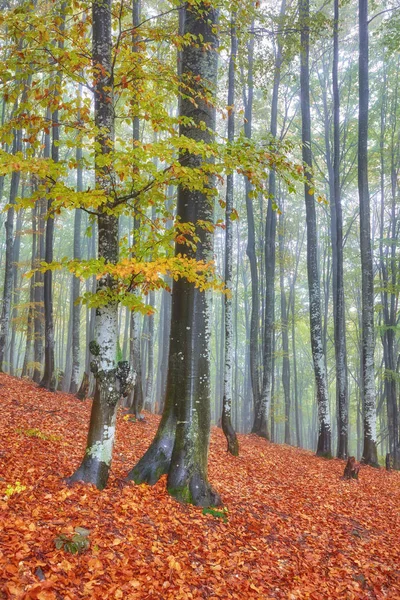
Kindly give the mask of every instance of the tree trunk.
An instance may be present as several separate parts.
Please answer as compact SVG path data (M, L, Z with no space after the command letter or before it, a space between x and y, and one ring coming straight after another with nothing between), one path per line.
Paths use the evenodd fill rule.
M339 10L339 0L334 0L334 36L333 41L334 49L332 74L333 96L333 131L334 135L333 158L333 189L334 197L330 204L334 206L333 217L331 227L335 233L332 237L333 280L334 331L335 347L336 375L337 421L338 436L337 457L345 460L348 455L348 384L347 361L345 316L344 282L343 271L343 224L340 183L340 102L338 78L339 45L338 38Z
M253 427L253 432L266 436L266 426L260 408L259 354L259 310L260 306L258 269L256 252L255 237L255 228L253 202L251 197L252 187L248 179L245 177L245 194L248 234L246 252L249 260L251 279L251 304L250 327L249 343L250 373L254 407L256 416ZM254 87L253 78L254 36L251 36L248 45L248 64L247 87L243 92L245 111L244 133L247 138L251 138L252 134L252 116Z
M30 278L29 297L29 303L27 323L26 345L22 370L21 377L27 377L32 371L31 362L32 364L33 355L32 348L34 337L35 291L34 285L35 279L34 276ZM37 209L36 203L32 209L32 234L31 257L31 269L35 269L37 240L37 221L36 217ZM32 194L33 192L33 179L31 179L32 183Z
M43 289L43 273L40 271L36 271L34 276L35 300L34 338L34 362L35 364L33 376L33 381L39 383L41 378L43 359L44 321L44 315L43 308L44 304ZM45 247L45 240L44 236L45 228L46 203L42 198L39 203L37 214L37 233L38 237L37 252L35 264L37 269L44 259Z
M54 364L54 332L53 315L52 272L49 268L44 274L43 286L44 294L44 321L45 335L44 339L45 343L44 354L44 372L39 386L51 391L55 391ZM54 217L51 213L51 208L52 200L47 200L47 216L45 232L45 262L49 264L53 261L54 221ZM58 145L59 141L58 110L55 110L51 116L52 128L52 136L51 157L54 162L58 162L59 156L59 152ZM44 155L50 157L50 139L48 134L46 134L45 149ZM47 113L47 117L50 121L50 112L48 108Z
M225 344L223 386L222 416L221 423L227 442L227 449L234 457L239 455L239 446L237 437L232 425L231 415L232 411L233 346L233 314L232 295L233 243L233 224L232 217L234 194L233 183L234 173L227 175L226 190L225 235L225 284L230 293L224 295ZM237 54L236 14L232 12L231 21L231 51L229 65L228 88L228 143L234 142L235 126L235 65Z
M19 267L18 265L20 257L21 240L21 236L23 217L23 211L21 210L17 213L15 237L13 244L13 292L12 327L10 345L10 374L15 375L17 370L17 366L15 362L15 357L16 335L18 327L18 309L20 297L20 279L18 275L19 271ZM24 186L22 186L22 197L24 193Z
M168 472L167 486L169 493L179 500L205 506L218 504L220 499L208 483L207 468L210 421L210 401L209 312L206 294L184 278L173 282L171 332L166 405L159 429L150 448L128 476L136 481L153 483L164 473ZM205 144L212 142L215 129L215 111L211 103L202 98L206 87L213 96L215 92L217 70L216 37L213 30L216 22L216 11L207 4L201 3L198 8L185 4L185 34L195 36L200 42L183 48L182 55L182 77L190 75L197 103L191 103L192 97L182 97L180 103L180 114L194 124L180 125L180 134ZM178 215L181 221L197 224L200 220L212 221L212 206L205 192L188 189L182 185L178 189ZM210 233L197 226L196 234L199 238L195 252L186 245L176 244L176 253L206 261L212 253L212 239ZM203 159L198 155L185 153L185 164L198 169L202 167ZM196 126L204 121L204 129Z
M9 197L9 207L7 211L7 216L5 224L6 236L6 245L2 310L0 320L0 372L3 370L6 346L8 339L10 326L13 282L13 244L14 208L15 202L18 192L20 177L20 171L14 171L11 176L10 192ZM18 129L14 131L13 147L12 151L14 155L22 150L22 131Z
M267 435L267 426L271 404L272 380L272 343L274 327L275 284L276 240L276 177L275 170L271 169L269 173L268 188L268 203L265 227L265 310L264 333L263 366L263 376L260 406L260 415L256 416L257 421L261 426L261 431ZM281 77L282 53L281 34L279 30L286 11L286 0L282 0L280 12L277 38L276 42L277 46L275 62L271 109L270 132L272 140L272 150L277 134L278 108L278 95Z
M317 251L317 228L315 202L312 177L311 129L310 104L309 65L309 0L299 0L299 12L301 23L301 102L302 124L302 153L306 171L305 196L307 232L307 266L310 310L310 323L311 345L317 394L318 416L318 432L317 455L331 457L331 427L326 368L326 362L323 347L320 290L320 282Z
M90 343L90 350L94 358L91 365L96 381L94 398L92 407L87 444L84 458L79 468L69 479L70 482L79 480L96 485L98 489L103 489L107 483L111 464L115 435L116 409L119 398L118 374L116 362L117 350L118 303L109 299L107 304L96 309L95 340ZM112 151L114 136L113 80L112 73L111 0L95 0L92 6L93 28L93 63L96 73L94 89L95 111L95 124L98 129L96 140L95 170L96 186L109 197L112 190L112 179L108 169L102 166L99 159ZM118 260L118 217L103 212L98 215L98 255L108 263L115 264ZM97 293L113 293L115 282L109 274L98 279Z
M281 309L282 350L282 382L284 393L285 415L285 444L291 444L290 425L290 407L291 403L290 392L290 371L289 348L288 322L289 306L288 308L284 280L284 221L283 214L280 212L279 221L279 263L280 285Z
M148 355L147 359L148 363L147 368L146 385L145 404L146 410L151 411L153 406L153 398L154 376L154 314L148 315ZM154 291L150 291L149 296L149 306L155 308L155 295Z
M80 328L81 306L78 300L80 293L80 278L73 276L72 281L72 369L70 386L69 390L73 395L77 392L79 384L80 360ZM79 260L82 258L81 247L81 229L82 211L76 208L74 219L74 228L73 255L75 260ZM78 144L76 150L77 172L77 191L83 191L82 145ZM80 102L82 91L81 85L79 85L78 97Z
M372 466L378 466L376 439L376 410L374 360L374 296L373 263L371 243L370 202L368 184L368 106L369 102L368 45L368 0L359 0L359 121L358 144L358 180L360 211L360 241L362 284L362 351L364 442L362 461Z

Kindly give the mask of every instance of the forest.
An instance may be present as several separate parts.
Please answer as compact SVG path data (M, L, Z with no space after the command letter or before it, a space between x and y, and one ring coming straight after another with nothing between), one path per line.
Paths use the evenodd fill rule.
M399 433L400 371L400 121L400 7L395 0L231 0L0 0L0 393L3 408L0 424L0 598L52 600L82 598L311 598L399 598L400 557L394 551L400 532L400 444Z

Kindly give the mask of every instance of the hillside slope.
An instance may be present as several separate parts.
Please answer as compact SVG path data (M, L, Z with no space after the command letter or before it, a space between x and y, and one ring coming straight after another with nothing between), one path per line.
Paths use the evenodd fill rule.
M72 473L81 459L86 439L90 402L81 403L69 395L47 393L34 385L0 374L1 421L0 425L0 598L50 600L101 599L261 599L400 599L400 474L362 467L359 481L341 481L344 463L337 460L327 461L295 448L274 445L253 436L240 436L241 452L239 459L226 454L224 437L219 429L213 428L210 452L210 479L221 495L228 510L228 522L193 507L180 505L166 494L164 477L154 488L123 483L123 478L148 445L156 429L158 418L147 414L145 422L132 423L119 416L113 471L108 487L102 492L80 483L69 489L61 478ZM72 535L76 526L90 529L90 548L81 554L72 555L62 549L56 550L54 540L61 534Z

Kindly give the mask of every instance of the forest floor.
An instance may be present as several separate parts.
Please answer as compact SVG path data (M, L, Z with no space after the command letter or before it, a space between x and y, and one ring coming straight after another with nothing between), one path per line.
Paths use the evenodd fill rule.
M113 469L108 487L103 491L80 483L68 488L61 478L72 473L81 460L86 439L90 402L80 402L70 395L48 393L31 384L0 374L0 598L50 600L99 599L276 599L400 599L400 474L362 466L359 481L342 481L344 461L319 459L309 452L269 443L252 435L240 436L240 457L234 458L227 454L223 434L215 427L211 436L209 477L212 483L220 493L227 509L227 522L198 508L178 504L165 492L165 477L154 487L124 483L123 478L144 452L156 430L158 417L146 414L145 422L129 422L120 411ZM60 534L73 535L76 526L89 529L90 547L80 554L70 554L63 548L56 550L55 540Z

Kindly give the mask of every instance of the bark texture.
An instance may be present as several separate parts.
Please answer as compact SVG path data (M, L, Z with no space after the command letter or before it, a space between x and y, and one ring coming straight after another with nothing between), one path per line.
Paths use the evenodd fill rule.
M368 0L359 0L359 121L358 144L358 180L360 211L360 241L362 284L362 369L363 383L362 388L363 400L364 438L362 461L372 466L378 466L376 435L376 407L374 361L374 298L373 263L371 241L370 204L368 181L368 112L369 104L368 41Z
M336 371L337 426L338 435L337 458L346 459L348 455L348 383L346 337L343 262L343 223L340 182L340 102L338 76L339 46L338 26L339 22L339 0L334 0L334 25L332 82L333 88L333 196L331 200L332 214L331 224L332 234L333 288L334 328Z
M317 250L318 245L316 212L312 178L311 128L310 105L309 60L309 23L310 19L309 0L299 0L299 12L301 24L301 69L300 73L301 93L302 137L302 148L303 160L306 171L305 196L307 232L307 271L308 277L311 344L316 388L318 412L318 432L317 455L331 457L331 426L326 367L326 363L323 345L320 290L320 281Z
M222 416L221 422L223 431L227 440L227 450L236 457L239 453L239 446L237 437L232 424L232 393L233 371L233 313L232 296L224 295L225 340L224 373L223 379L224 385L223 393ZM234 174L227 175L226 190L225 247L225 285L232 294L233 244L233 226L232 215L234 195ZM235 64L237 53L236 16L232 13L231 22L231 51L229 64L228 99L228 143L233 143L235 130L235 113L234 109L235 99Z
M116 409L119 398L119 374L116 363L117 352L118 306L116 301L108 301L108 303L96 309L95 340L90 343L90 350L93 357L91 369L95 377L95 392L92 407L87 444L84 458L79 468L69 479L70 482L81 480L95 484L99 489L103 489L107 483L111 464L115 433ZM96 186L104 192L111 203L112 175L107 167L101 166L99 158L111 152L113 147L114 131L113 84L111 54L112 45L111 34L111 0L95 0L92 6L93 28L93 62L95 74L95 123L98 128L95 170ZM98 217L98 256L104 258L107 263L116 263L118 259L118 218L103 211ZM108 274L98 280L97 289L98 296L107 295L116 284Z
M220 504L219 497L208 482L207 469L210 420L210 399L209 314L206 294L195 287L184 278L173 282L170 346L166 404L158 432L150 448L128 476L138 482L154 483L163 473L168 472L167 486L169 493L181 501L204 506ZM216 37L212 27L216 22L216 11L205 2L196 7L185 4L185 33L193 35L198 42L185 47L182 52L182 78L190 80L196 100L195 104L191 102L191 97L182 97L180 101L180 114L193 120L193 124L180 126L180 134L199 142L211 142L215 128L215 111L211 103L204 99L205 92L215 94L217 70ZM189 189L181 185L178 190L178 204L177 213L182 222L197 223L199 219L210 221L212 217L212 200L205 192ZM200 260L209 258L212 251L212 239L210 233L196 226L196 233L200 238L195 252L186 245L176 244L175 253L195 257ZM193 168L202 168L203 160L200 156L187 153L180 158ZM203 122L207 127L199 127Z

